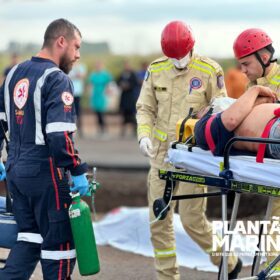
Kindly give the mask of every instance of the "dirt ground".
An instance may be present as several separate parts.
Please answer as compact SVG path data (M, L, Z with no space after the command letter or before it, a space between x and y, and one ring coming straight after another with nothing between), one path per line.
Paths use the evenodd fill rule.
M81 280L85 279L100 280L156 280L153 262L154 259L122 251L109 246L100 246L98 247L101 270L98 274L90 276L80 276L77 265L76 264L73 276L73 280ZM217 280L217 273L204 272L193 269L189 269L185 267L180 267L181 280ZM42 276L39 263L30 280L41 280ZM244 277L250 275L250 266L242 269L240 276ZM0 249L0 256L3 257L7 256L9 250Z

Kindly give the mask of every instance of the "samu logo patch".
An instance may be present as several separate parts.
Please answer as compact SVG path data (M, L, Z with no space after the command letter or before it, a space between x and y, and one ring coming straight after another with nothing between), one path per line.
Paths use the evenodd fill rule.
M61 96L63 103L67 106L71 106L73 103L74 99L73 95L69 92L63 92Z
M22 109L26 103L27 99L28 99L29 81L28 79L24 78L17 82L17 83L14 89L13 97L15 105L20 109Z

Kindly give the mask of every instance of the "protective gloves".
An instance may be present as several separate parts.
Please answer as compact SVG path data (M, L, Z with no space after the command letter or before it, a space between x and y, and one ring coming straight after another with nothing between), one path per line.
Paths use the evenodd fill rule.
M85 172L84 174L76 176L71 175L72 181L72 185L74 185L70 187L70 191L73 192L79 192L81 196L86 195L89 190L89 184Z
M0 181L4 181L6 178L6 174L5 167L2 161L0 163Z
M143 137L140 141L139 148L140 146L140 150L143 155L147 157L153 158L154 156L152 154L153 146L151 141L149 137Z

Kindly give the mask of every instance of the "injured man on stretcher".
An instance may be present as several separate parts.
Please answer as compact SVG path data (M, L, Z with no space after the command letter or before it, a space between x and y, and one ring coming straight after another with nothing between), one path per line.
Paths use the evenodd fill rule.
M277 99L276 93L267 87L259 86L253 86L246 91L246 92L224 111L213 113L213 108L209 107L204 108L196 115L199 119L195 125L194 134L196 145L205 150L210 150L216 156L222 156L227 142L233 137L235 136L258 137L280 139L280 103L275 103ZM234 149L241 151L258 152L259 147L259 143L254 143L245 141L247 142L238 142L234 143ZM280 158L280 145L274 144L267 144L266 146L265 157L274 158Z

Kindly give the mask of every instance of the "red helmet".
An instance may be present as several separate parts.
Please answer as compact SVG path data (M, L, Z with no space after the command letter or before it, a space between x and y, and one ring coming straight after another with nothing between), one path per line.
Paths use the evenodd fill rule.
M165 55L170 58L180 59L186 56L192 49L194 45L195 41L194 37L190 28L184 22L178 21L173 21L169 23L168 23L163 30L161 36L161 44L162 50Z
M271 44L272 44L272 41L265 31L256 28L252 28L244 31L237 37L233 45L234 54L237 59L247 56L256 52L261 49L262 49Z

